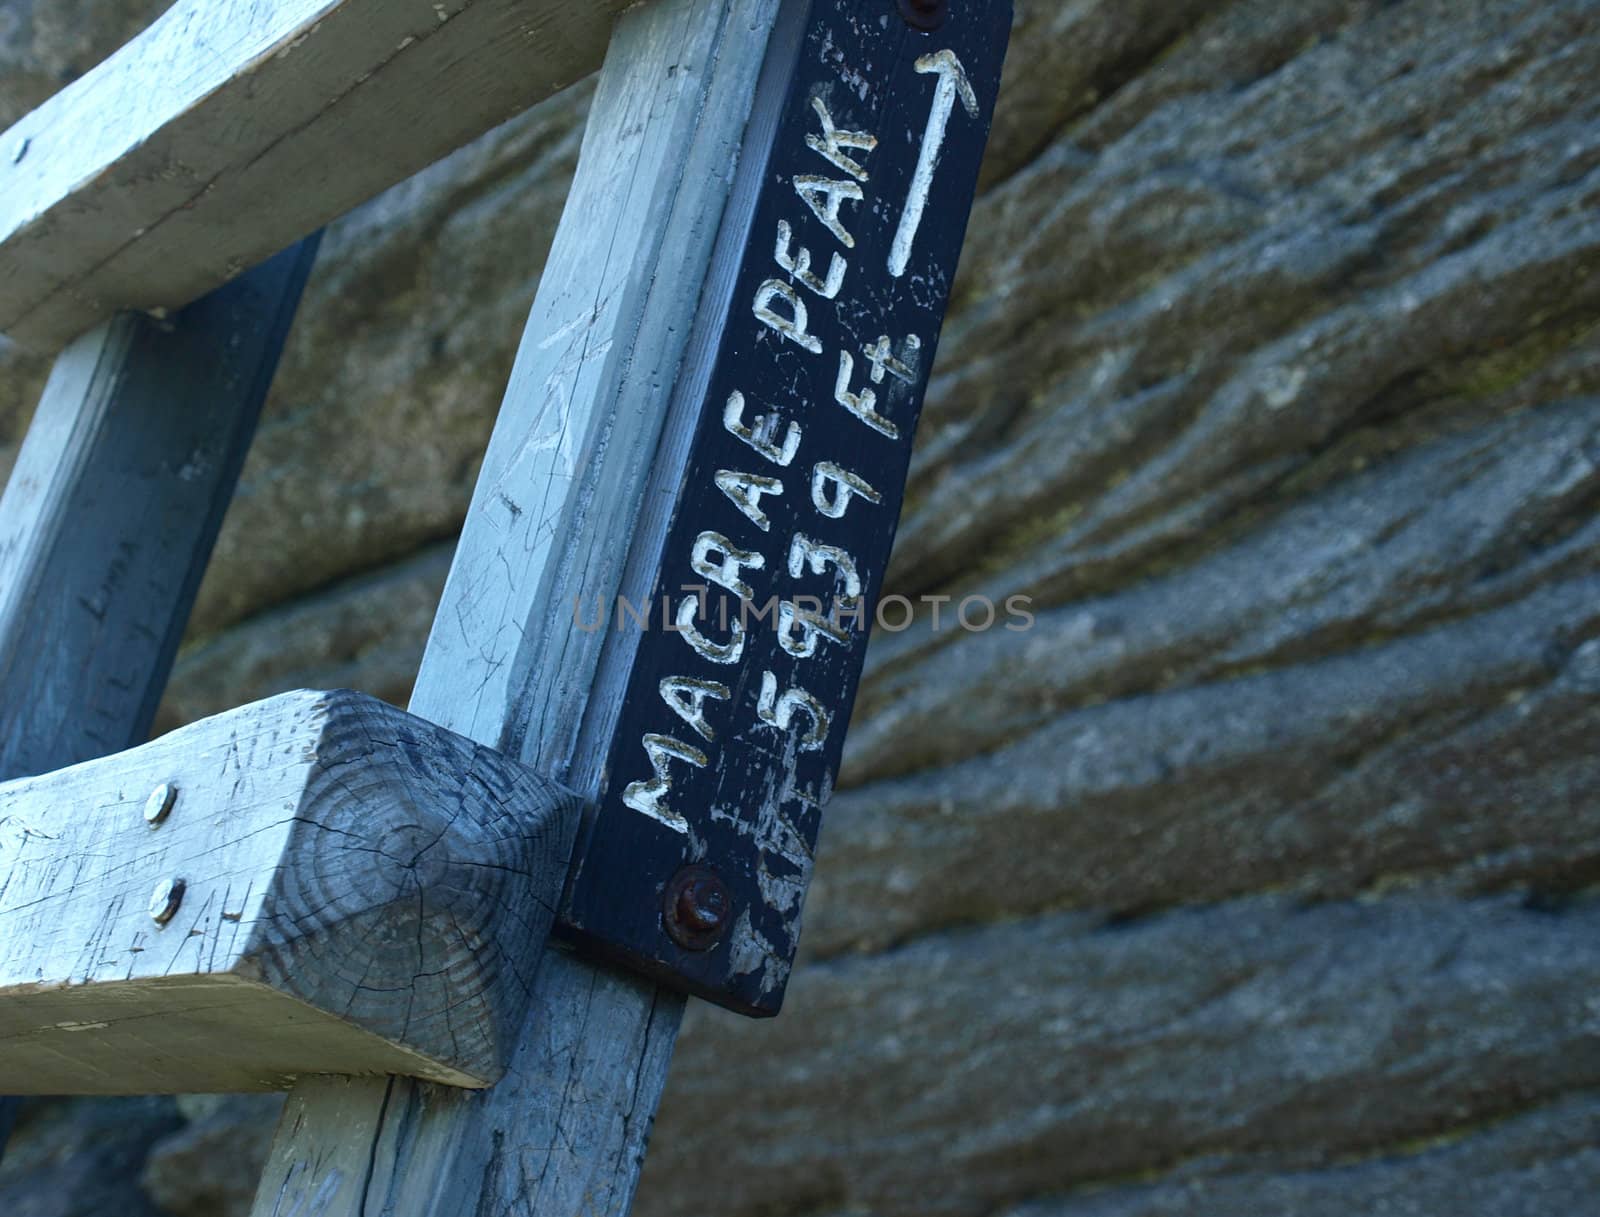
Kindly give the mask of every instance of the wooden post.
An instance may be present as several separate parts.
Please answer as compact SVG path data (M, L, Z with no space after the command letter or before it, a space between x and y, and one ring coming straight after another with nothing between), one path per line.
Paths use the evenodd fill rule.
M178 313L169 323L134 314L118 317L78 340L59 357L0 504L0 781L64 767L142 742L149 729L223 515L229 502L319 243L314 236ZM10 1101L0 1099L0 1153L16 1111Z
M76 341L59 356L0 505L0 780L46 772L143 743L150 727L216 535L232 494L316 250L314 237L165 321L125 314Z
M604 639L577 628L573 600L614 602L674 385L706 281L779 0L661 0L623 15L603 69L571 198L545 272L411 704L415 713L515 756L588 797L594 792L604 744L584 752L577 740ZM505 1080L484 1094L449 1091L402 1079L301 1084L292 1091L252 1212L259 1217L314 1211L323 1217L533 1213L548 1216L625 1212L630 1203L684 1002L640 979L551 950L545 954L522 1039Z

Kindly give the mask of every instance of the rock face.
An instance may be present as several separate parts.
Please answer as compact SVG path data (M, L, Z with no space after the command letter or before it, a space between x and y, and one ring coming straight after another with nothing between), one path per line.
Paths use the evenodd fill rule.
M806 957L782 1020L752 1025L697 1008L684 1036L636 1207L646 1217L716 1210L723 1217L1179 1217L1268 1213L1512 1217L1588 1211L1600 1189L1600 901L1600 416L1600 3L1589 0L1022 0L1002 110L919 449L891 582L903 594L954 599L875 644L808 916ZM543 105L340 222L331 232L163 712L164 727L299 684L357 686L403 702L576 154L586 90ZM102 1105L33 1105L0 1176L0 1209L56 1217L118 1170L130 1211L235 1214L268 1111L152 1103L126 1153L94 1138ZM0 0L0 114L14 116L161 6L77 0L75 24L29 0ZM0 350L0 467L20 435L46 366ZM1032 629L952 629L955 605L967 595L1031 597Z
M99 1217L114 1213L121 1217L165 1217L166 1212L137 1182L145 1160L154 1145L167 1138L182 1135L183 1117L171 1099L120 1098L76 1103L25 1102L0 1169L0 1208L11 1217Z

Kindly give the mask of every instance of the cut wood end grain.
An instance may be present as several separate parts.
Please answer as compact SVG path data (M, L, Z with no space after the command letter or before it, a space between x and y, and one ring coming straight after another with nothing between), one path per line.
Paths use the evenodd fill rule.
M357 693L298 692L203 721L139 749L0 787L0 1090L9 1093L138 1093L275 1089L314 1073L398 1073L478 1088L497 1080L521 1022L565 870L578 808L573 795L496 753ZM143 812L152 792L165 783L178 791L166 818L153 827Z

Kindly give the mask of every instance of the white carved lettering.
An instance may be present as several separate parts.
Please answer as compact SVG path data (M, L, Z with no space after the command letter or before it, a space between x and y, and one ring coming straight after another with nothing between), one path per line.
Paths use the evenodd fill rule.
M697 653L710 662L722 665L735 665L742 659L745 645L745 631L741 622L736 620L730 623L731 639L727 644L717 644L706 638L699 628L697 621L699 605L695 598L689 597L680 604L677 620L678 632Z
M793 233L787 221L779 221L775 257L778 265L793 276L795 280L822 298L829 300L835 299L842 288L849 265L838 253L832 254L827 280L819 279L812 271L812 254L808 248L792 251Z
M683 677L670 677L662 680L659 687L663 700L678 716L708 742L715 742L716 732L706 718L705 707L706 700L727 701L732 696L728 687L720 683Z
M820 97L814 97L811 103L821 122L822 135L807 135L807 144L833 165L864 184L868 179L868 172L860 163L848 155L846 150L869 153L877 147L878 139L870 133L845 131L836 127L824 102Z
M784 492L783 483L777 479L763 477L735 471L721 470L715 476L715 482L718 487L751 522L764 532L769 531L771 526L770 519L760 504L763 496L781 496Z
M755 298L754 312L757 319L784 338L795 343L812 354L820 354L823 349L822 341L807 332L809 314L806 306L799 294L792 286L779 280L771 279L763 283ZM788 307L790 314L786 317L771 306L781 300Z
M818 699L803 689L793 688L779 696L777 678L773 672L763 672L763 682L758 704L758 715L762 721L783 732L789 732L796 712L802 712L810 718L812 724L800 741L802 750L813 751L822 748L826 741L831 723L829 714Z
M838 644L848 643L848 633L824 615L822 601L816 597L800 596L782 602L779 608L779 639L784 651L797 658L810 658L817 652L819 639L824 638Z
M804 175L793 178L796 191L816 216L848 250L855 247L855 239L845 226L839 214L842 204L847 201L860 202L865 196L860 185L853 181L838 180L817 176Z
M691 564L696 573L742 598L750 599L754 590L741 576L745 567L756 570L765 569L766 561L763 555L740 550L725 537L710 531L700 534L693 549Z
M704 753L671 737L651 734L643 737L642 742L654 774L652 780L632 782L624 791L623 802L625 806L657 820L678 832L687 834L689 826L685 818L667 806L666 801L672 785L668 762L674 759L697 768L705 768L709 761Z
M858 394L850 391L850 384L854 374L854 358L847 352L841 352L839 373L836 383L836 401L862 422L881 434L892 439L899 439L898 425L876 412L877 395L872 389L864 389Z
M890 337L886 335L880 337L876 344L863 347L863 351L872 365L871 378L874 384L882 384L887 373L913 386L917 380L922 344L920 337L914 334L908 336L905 343L906 362L894 356Z
M798 452L803 432L797 423L790 422L781 446L774 442L774 437L783 420L777 415L757 415L753 427L747 427L743 421L745 399L742 393L735 391L726 404L724 412L724 428L769 461L782 467L789 467Z
M796 534L793 538L788 558L788 569L791 577L799 578L808 565L813 574L824 574L830 564L839 571L840 590L844 598L852 600L861 595L862 583L855 560L843 549L818 543L803 535Z
M827 518L838 519L843 518L853 497L858 495L873 504L880 504L882 495L861 477L831 462L821 462L814 467L812 483L812 501L817 510ZM836 493L830 495L829 487L837 487Z

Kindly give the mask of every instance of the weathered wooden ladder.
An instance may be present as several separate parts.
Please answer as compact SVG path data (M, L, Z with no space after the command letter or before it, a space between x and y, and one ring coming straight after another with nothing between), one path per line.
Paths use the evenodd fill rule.
M279 0L182 0L138 40L0 137L0 332L61 353L0 507L0 825L0 1094L290 1090L255 1212L262 1214L622 1213L628 1208L687 992L755 1016L776 1013L787 982L823 803L831 789L994 104L1011 20L1009 0ZM354 693L290 693L143 743L316 249L305 234L605 61L576 175L406 714Z

